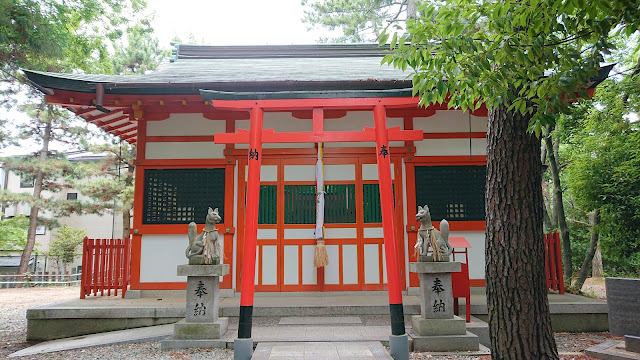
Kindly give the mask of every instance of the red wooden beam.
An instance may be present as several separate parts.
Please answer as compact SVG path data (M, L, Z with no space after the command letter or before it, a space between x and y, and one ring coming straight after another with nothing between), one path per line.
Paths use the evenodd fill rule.
M190 136L148 136L146 139L147 142L207 142L212 141L213 137L212 135L203 135L201 136L194 135Z
M341 110L329 110L324 112L324 119L336 119L345 117L347 115L347 111ZM291 112L292 117L299 119L313 119L313 112L309 110L297 110Z
M97 110L96 108L90 108L86 109L80 110L74 112L75 115L78 116L82 116L86 114L90 113Z
M110 113L105 113L95 116L86 117L86 121L89 122L93 123L99 120L103 119L107 117L114 116L120 116L116 114L124 114L122 110L117 110L119 111L113 111Z
M257 106L267 111L281 111L304 110L310 110L314 108L323 108L327 110L361 110L372 109L376 105L382 105L389 108L403 108L407 107L412 108L418 106L419 98L415 97L394 97L392 98L324 98L302 99L279 99L257 100L212 100L211 102L215 109L236 110L240 110L247 111L253 107Z
M131 126L136 127L136 124L131 122L126 122L124 123L116 126L110 127L106 127L105 126L104 131L110 133L123 128Z
M127 140L137 136L137 132L132 133L134 134L125 135L127 136L123 136L120 138L124 141L128 141Z
M311 143L324 142L372 142L376 140L375 130L372 128L365 127L362 131L344 131L316 132L317 130L313 132L276 132L272 129L265 129L262 133L262 143L300 143L307 142ZM240 128L237 133L219 133L214 135L214 142L220 144L228 144L249 143L249 131ZM402 130L398 127L388 129L388 137L390 141L419 141L423 139L423 135L422 130Z
M486 132L470 132L472 133L466 132L444 132L442 133L424 133L423 136L424 139L458 139L479 138L486 138Z
M128 115L123 115L113 119L102 122L96 125L101 128L105 128L104 127L117 122L129 119L130 116Z

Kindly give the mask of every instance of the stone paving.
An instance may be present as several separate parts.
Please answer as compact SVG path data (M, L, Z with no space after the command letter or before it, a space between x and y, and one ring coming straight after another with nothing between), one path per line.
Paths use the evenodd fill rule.
M392 358L384 347L380 342L354 342L350 343L338 342L306 342L293 345L290 343L260 343L256 348L253 355L252 360L326 360L330 359L345 360L391 360Z

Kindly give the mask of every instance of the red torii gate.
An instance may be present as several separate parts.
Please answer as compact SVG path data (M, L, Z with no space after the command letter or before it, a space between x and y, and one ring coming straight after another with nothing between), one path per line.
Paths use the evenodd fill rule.
M222 133L214 135L214 142L221 144L249 143L248 172L245 233L238 335L238 339L251 339L254 286L257 236L262 143L336 142L376 142L376 149L387 274L392 336L406 338L397 245L396 240L393 192L391 174L389 141L418 141L423 139L423 130L402 130L398 128L387 128L386 119L386 110L390 108L416 108L419 99L412 97L281 99L251 100L217 100L215 91L201 90L204 99L209 100L215 108L236 111L250 111L250 131L240 130L236 133ZM271 129L263 129L263 111L293 111L295 110L312 110L313 128L311 132L275 132ZM373 110L374 120L374 128L365 128L361 131L324 131L324 110ZM408 343L395 346L398 342L390 340L391 354L398 359L408 359ZM243 357L234 350L238 358ZM225 93L223 98L228 98L229 94Z

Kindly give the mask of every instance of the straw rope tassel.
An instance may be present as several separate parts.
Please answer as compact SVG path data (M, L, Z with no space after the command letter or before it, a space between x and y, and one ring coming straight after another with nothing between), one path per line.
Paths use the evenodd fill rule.
M324 169L322 159L322 143L318 143L318 157L316 167L316 185L317 190L316 205L316 245L314 253L314 267L323 267L328 265L329 261L324 239L324 201L325 203L324 194Z

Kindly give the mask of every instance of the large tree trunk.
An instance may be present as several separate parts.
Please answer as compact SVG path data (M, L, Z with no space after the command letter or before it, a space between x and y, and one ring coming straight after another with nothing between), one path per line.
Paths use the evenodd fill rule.
M558 223L557 223L560 230L560 235L562 243L564 278L565 282L570 284L573 273L572 258L571 245L569 237L569 230L567 225L562 196L563 196L562 191L559 174L558 157L558 147L554 145L550 135L545 137L546 149L553 149L553 151L548 151L547 154L549 161L549 167L551 172L553 183L553 203L554 211L557 217Z
M574 286L579 291L581 291L583 285L588 275L594 255L595 255L599 238L599 233L597 229L597 226L599 222L599 211L597 208L593 213L589 214L590 236L590 245L583 262L580 270L579 275Z
M593 258L592 263L592 276L595 277L603 277L604 273L602 257L601 252L600 243L598 240L598 243L596 247L596 251Z
M37 223L39 211L39 207L34 204L31 208L29 219L29 225L26 245L22 253L20 264L18 270L18 274L23 274L27 272L29 261L34 248L35 243ZM39 154L39 159L42 163L47 159L50 137L51 139L51 121L45 124L42 147ZM44 177L44 172L40 169L36 175L34 183L33 199L40 199L41 195Z
M486 210L486 286L492 358L497 359L559 359L551 327L545 275L544 248L542 225L542 202L540 154L540 140L528 131L529 118L500 106L490 111L488 136Z

